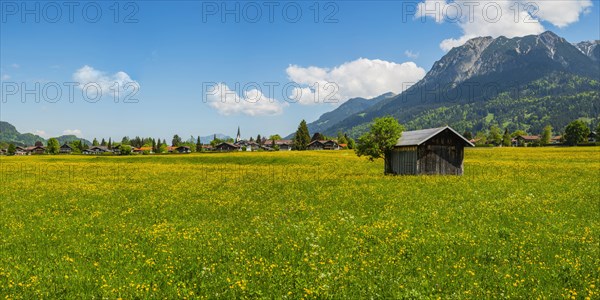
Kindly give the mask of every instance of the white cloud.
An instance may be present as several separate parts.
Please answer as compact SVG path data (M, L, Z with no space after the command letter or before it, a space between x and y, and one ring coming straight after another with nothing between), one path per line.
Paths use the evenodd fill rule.
M111 74L95 69L91 66L85 65L73 74L73 79L80 84L79 88L83 89L88 84L100 87L103 96L114 97L115 89L118 86L119 95L118 93L119 99L132 94L135 91L139 91L140 87L139 83L131 78L127 73L121 71ZM92 88L90 94L94 97L94 91Z
M20 65L15 63L14 62L11 66L11 67L16 69L20 68Z
M45 138L49 136L48 135L45 131L41 130L36 130L33 132L37 135Z
M542 33L545 29L542 23L547 22L558 27L565 27L578 21L581 14L587 13L592 5L592 0L561 0L533 2L526 0L485 1L463 0L448 1L439 0L425 0L418 5L416 18L431 18L440 23L455 23L463 30L463 36L456 38L448 38L441 42L440 47L447 52L454 47L460 46L473 37L490 36L494 37L505 36L509 38Z
M212 87L215 89L206 92L206 99L209 106L215 109L221 114L226 116L243 114L251 116L261 116L278 115L282 113L284 107L288 105L287 103L278 101L263 94L262 90L256 89L252 89L244 91L241 97L236 90L231 90L225 83L220 83Z
M420 55L420 53L416 53L410 50L406 50L404 53L408 58L413 59L417 59Z
M79 129L67 129L62 132L62 135L74 135L80 137L82 136L82 131Z
M12 77L6 74L5 74L3 75L2 75L1 79L4 81L8 80Z
M340 104L351 98L359 97L372 98L388 92L399 93L424 77L426 72L423 68L419 67L413 62L399 63L390 62L377 59L373 60L362 58L353 61L344 63L331 69L312 66L308 67L302 67L295 65L291 65L285 70L290 80L302 85L300 88L293 88L291 95L298 95L299 103L307 105L337 101L334 103Z

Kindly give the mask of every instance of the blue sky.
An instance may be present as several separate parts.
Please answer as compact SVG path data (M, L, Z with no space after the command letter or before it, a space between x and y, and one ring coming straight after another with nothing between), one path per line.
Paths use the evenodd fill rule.
M69 11L63 2L52 2L62 9L59 17L55 6L45 6L46 2L2 2L0 26L0 71L3 101L0 107L0 119L12 123L21 132L37 132L46 138L72 132L89 139L96 137L149 136L169 139L176 133L184 137L222 133L233 136L240 125L243 137L274 134L286 135L293 132L302 119L312 121L351 97L373 97L389 91L401 92L403 84L419 80L448 49L473 36L486 35L520 36L550 29L572 42L600 39L599 3L587 0L541 1L533 19L536 24L516 22L510 4L518 0L497 5L503 10L503 19L493 24L477 14L472 22L452 22L452 16L444 15L417 18L409 11L422 1L409 2L373 1L327 2L282 2L273 8L273 21L269 20L269 6L264 2L148 1L126 6L126 2L83 2L72 10L73 23L69 19ZM68 97L68 82L93 83L103 91L103 97L93 104L81 97L82 89L75 87L73 100ZM248 89L248 95L236 88L236 82L241 86L256 82L263 94ZM122 103L125 95L138 88L137 103ZM40 86L37 104L32 94L26 95L21 87L34 90L37 82ZM115 82L119 84L121 93L116 104L110 88ZM318 81L321 94L315 97L307 86ZM325 95L334 90L337 104L326 103ZM303 97L292 101L286 95L303 90ZM60 86L62 96L51 102L55 86ZM222 18L223 5L235 12ZM269 93L268 84L278 83L273 96ZM334 82L338 88L324 89L325 82ZM212 83L219 83L218 91L208 90ZM286 94L281 87L288 83L293 84ZM93 23L98 7L103 14ZM297 8L303 14L293 23ZM262 15L256 17L256 7L260 7ZM245 98L258 99L258 103L248 102ZM23 8L34 11L23 16ZM450 4L441 0L440 7ZM122 90L129 83L129 90Z

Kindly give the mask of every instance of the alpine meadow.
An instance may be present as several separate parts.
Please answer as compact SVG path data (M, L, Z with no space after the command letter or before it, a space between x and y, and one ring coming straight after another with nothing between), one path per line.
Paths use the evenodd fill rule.
M173 0L169 1L109 0L0 0L0 300L59 299L74 300L145 299L376 300L549 299L600 300L600 0L495 0L307 1Z
M349 151L333 152L305 152L194 154L183 156L141 156L127 157L39 156L24 160L14 157L0 157L3 206L0 215L0 293L14 299L49 298L268 298L274 294L284 298L479 298L598 298L600 294L600 187L597 182L600 170L600 149L596 147L572 148L479 148L466 151L464 176L384 176L381 171L382 161L373 164Z

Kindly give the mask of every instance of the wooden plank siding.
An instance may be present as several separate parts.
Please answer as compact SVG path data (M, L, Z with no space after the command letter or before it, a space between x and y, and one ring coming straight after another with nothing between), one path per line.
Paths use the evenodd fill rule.
M418 173L417 166L418 157L417 154L417 147L401 147L393 150L392 155L392 173L402 175L415 175Z
M458 140L448 131L444 131L430 139L418 147L418 168L420 174L435 175L433 174L448 175L462 175L462 169L464 153L464 145Z

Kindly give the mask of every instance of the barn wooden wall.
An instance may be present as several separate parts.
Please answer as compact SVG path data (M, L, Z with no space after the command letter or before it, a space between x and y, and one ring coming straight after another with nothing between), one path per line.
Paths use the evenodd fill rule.
M445 175L463 175L464 142L462 141L448 130L446 130L419 146L418 151L418 168L420 174L428 174L432 175L436 174Z
M387 173L402 175L414 175L418 174L417 169L417 146L412 146L410 147L404 147L395 149L392 153L392 171Z

